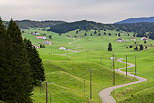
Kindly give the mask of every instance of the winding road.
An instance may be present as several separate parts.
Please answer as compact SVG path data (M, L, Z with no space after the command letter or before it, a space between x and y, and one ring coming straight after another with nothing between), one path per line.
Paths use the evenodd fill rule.
M124 84L111 87L107 88L106 88L99 93L100 98L102 99L102 103L116 103L116 100L112 97L111 92L116 89L122 87L130 85L139 83L147 81L147 79L145 78L133 75L133 74L128 73L127 72L128 76L134 77L139 80L134 82ZM117 68L119 69L114 69L118 72L124 74L126 74L126 72L120 70L122 69L126 69L124 68ZM135 65L130 63L127 63L129 66L128 67L128 68L135 67ZM126 62L121 61L124 59L122 58L120 58L116 61L123 63L125 63L126 64Z

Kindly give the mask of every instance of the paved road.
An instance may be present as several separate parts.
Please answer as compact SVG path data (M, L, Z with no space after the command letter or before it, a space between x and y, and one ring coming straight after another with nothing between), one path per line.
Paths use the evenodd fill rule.
M102 99L102 103L116 103L116 100L111 96L111 92L115 89L126 86L139 83L147 81L147 79L142 77L136 76L132 74L128 73L128 75L134 77L138 79L138 81L133 82L125 84L115 86L107 88L106 88L99 93L100 98ZM116 69L116 71L122 73L122 74L126 74L126 72L120 70L122 69L126 69L124 68L120 68ZM127 63L129 65L128 68L134 67L136 65L129 63ZM121 61L124 59L122 58L121 58L117 60L118 62L125 63L126 65L126 62Z

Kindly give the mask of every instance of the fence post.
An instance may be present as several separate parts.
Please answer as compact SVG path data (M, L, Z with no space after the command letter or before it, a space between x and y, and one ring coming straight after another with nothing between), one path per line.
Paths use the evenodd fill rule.
M48 103L48 82L46 82L46 103Z

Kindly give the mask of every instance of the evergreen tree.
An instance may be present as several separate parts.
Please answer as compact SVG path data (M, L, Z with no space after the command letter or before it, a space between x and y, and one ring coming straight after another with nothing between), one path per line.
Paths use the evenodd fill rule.
M107 34L110 36L111 36L111 33Z
M137 45L134 49L134 50L138 50L138 49Z
M142 44L140 46L140 50L143 50L144 48Z
M110 42L108 45L108 51L112 51L112 44Z
M121 36L120 32L118 35L119 36Z
M49 39L52 39L52 35L49 35Z
M97 34L97 31L95 29L94 34Z
M101 36L101 33L99 33L98 36Z
M106 35L106 32L104 32L104 35Z
M80 31L76 30L76 34Z
M42 44L40 44L40 48L43 48Z
M84 36L87 36L87 33L85 33Z
M40 58L38 53L36 49L32 44L30 40L24 39L25 46L26 48L27 54L31 68L34 81L35 86L36 85L41 82L44 81L45 81L44 68L43 69L42 59Z
M135 41L134 44L137 44Z
M129 48L133 48L132 44L131 46L130 44Z
M7 57L6 55L8 65L7 68L7 76L6 81L7 81L5 85L6 85L5 89L3 92L2 100L7 102L10 103L30 103L32 102L31 97L33 88L32 81L30 66L28 60L25 47L22 39L20 30L16 24L13 20L11 20L8 27L7 33L8 37L6 42L7 42L6 46L7 52Z
M6 100L4 98L5 92L7 92L5 88L7 87L7 79L8 69L7 56L6 51L7 53L6 42L8 41L6 41L8 37L7 38L6 31L6 30L0 17L0 46L1 44L0 51L0 100Z

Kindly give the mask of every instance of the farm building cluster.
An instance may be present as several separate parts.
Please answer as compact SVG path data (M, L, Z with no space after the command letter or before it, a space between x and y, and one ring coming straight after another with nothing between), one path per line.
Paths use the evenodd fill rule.
M53 43L47 39L46 34L42 34L37 32L33 32L30 34L35 35L36 39L40 39L44 40L44 41L40 43L40 42L37 44L42 45L51 45ZM36 48L40 48L40 46L36 45L32 45Z

